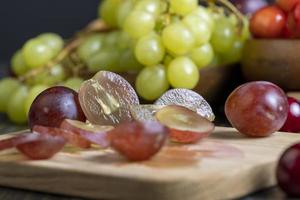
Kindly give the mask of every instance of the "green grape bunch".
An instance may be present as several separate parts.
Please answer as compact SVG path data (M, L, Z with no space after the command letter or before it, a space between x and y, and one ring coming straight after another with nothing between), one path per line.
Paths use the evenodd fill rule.
M85 53L93 56L89 58L82 58L93 71L107 69L119 72L131 70L140 70L136 82L136 89L140 96L147 100L155 100L171 87L192 89L196 87L201 77L199 72L202 68L215 65L225 65L238 62L241 58L241 54L244 42L249 37L248 33L247 18L238 19L236 13L229 13L222 7L220 7L213 3L209 3L210 6L206 7L199 5L197 0L104 0L99 7L99 16L111 28L117 30L116 41L126 47L120 50L118 43L110 47L101 47L104 51L94 54L92 43L86 46ZM129 60L131 66L115 60L120 58L124 52L133 52ZM245 25L241 31L239 25L239 19ZM126 40L120 39L121 35L126 36ZM107 52L109 48L113 48L112 52ZM89 43L90 37L85 43Z

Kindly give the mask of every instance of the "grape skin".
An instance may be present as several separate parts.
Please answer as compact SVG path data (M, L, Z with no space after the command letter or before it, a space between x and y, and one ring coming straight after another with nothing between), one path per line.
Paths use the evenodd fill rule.
M156 65L158 66L147 67L142 70L139 74L136 80L136 89L137 91L140 96L147 100L154 100L160 97L163 93L167 91L169 87L169 84L167 79L165 67L161 65Z
M138 41L135 48L135 55L139 62L146 66L151 66L159 64L163 59L165 54L165 50L160 37L156 34L155 33L151 33L147 35L146 35L138 40Z
M199 80L199 72L197 67L193 62L192 60L187 57L177 57L172 61L168 67L167 74L168 79L171 85L175 88L180 88L193 89L197 84Z

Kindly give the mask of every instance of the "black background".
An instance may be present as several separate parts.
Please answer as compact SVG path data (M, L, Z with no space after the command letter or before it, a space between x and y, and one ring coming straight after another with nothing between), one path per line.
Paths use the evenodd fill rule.
M12 54L18 49L19 49L26 40L39 34L45 32L55 32L61 34L64 38L68 38L78 30L85 26L88 22L97 17L97 10L100 0L0 0L0 60L1 62L9 60Z

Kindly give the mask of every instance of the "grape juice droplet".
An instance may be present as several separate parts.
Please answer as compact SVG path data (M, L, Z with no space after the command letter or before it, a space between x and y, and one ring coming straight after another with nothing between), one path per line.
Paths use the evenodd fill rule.
M132 105L139 105L139 100L137 95L135 91L129 83L125 79L118 75L114 73L106 71L100 71L91 79L83 83L79 91L79 100L83 110L88 120L92 123L102 125L112 125L127 121L131 121L132 117L129 108Z
M232 126L238 130L242 133L249 136L260 137L267 136L279 130L283 125L287 117L288 108L288 104L286 96L284 92L277 86L271 83L262 81L254 82L247 83L239 87L232 92L228 98L225 105L225 111L226 115Z

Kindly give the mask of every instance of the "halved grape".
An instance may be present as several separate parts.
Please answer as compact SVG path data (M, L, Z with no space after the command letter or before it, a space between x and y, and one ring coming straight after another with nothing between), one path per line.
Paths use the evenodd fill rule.
M212 109L208 103L202 96L195 92L191 90L185 89L173 89L168 91L158 99L155 103L155 105L163 105L161 106L168 105L177 105L185 107L196 112L200 115L206 118L211 121L213 121L215 117L214 113L213 113Z
M139 105L139 100L137 95L135 91L129 83L123 78L119 75L111 72L105 71L100 71L91 79L83 83L79 91L79 100L82 108L89 121L94 124L103 125L112 125L127 121L131 121L132 117L129 110L129 105Z
M129 122L121 124L111 131L109 133L111 141L111 146L117 151L127 158L129 160L134 161L138 161L147 160L154 156L163 146L168 136L169 130L164 126L159 123L154 121L146 122L139 122L133 121L135 122Z
M205 118L199 115L195 112L185 107L176 105L170 105L163 108L156 112L155 116L159 122L167 126L170 130L170 138L173 142L186 143L193 143L197 142L212 133L214 129L214 124Z

